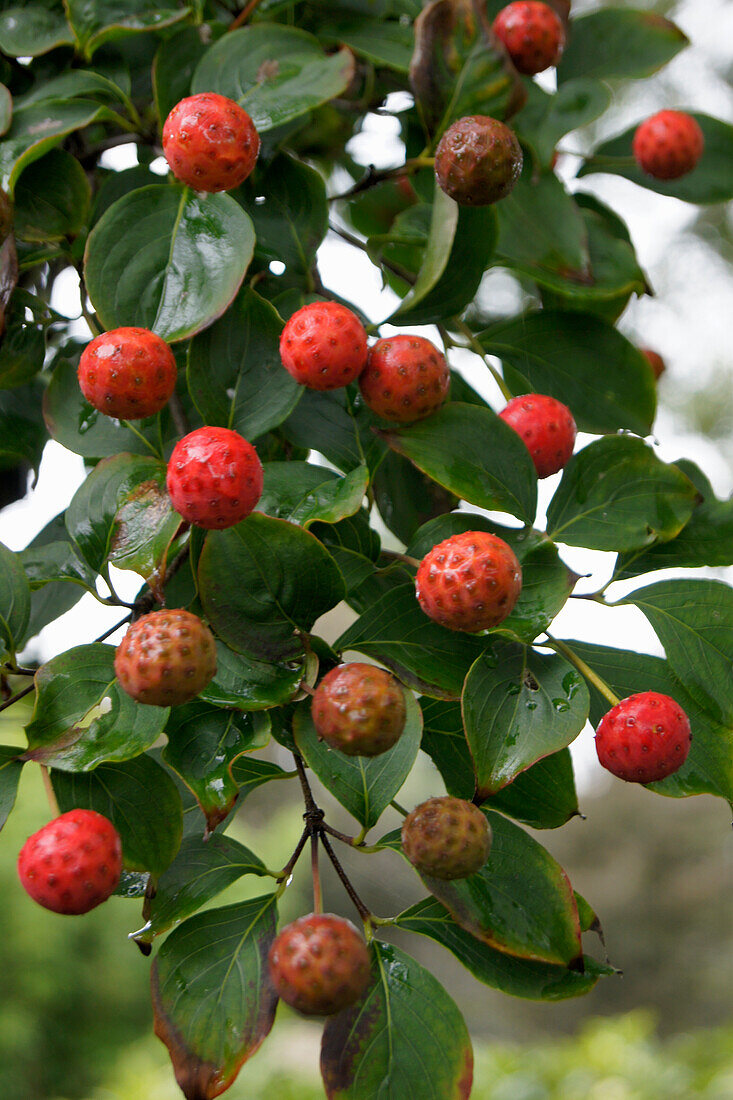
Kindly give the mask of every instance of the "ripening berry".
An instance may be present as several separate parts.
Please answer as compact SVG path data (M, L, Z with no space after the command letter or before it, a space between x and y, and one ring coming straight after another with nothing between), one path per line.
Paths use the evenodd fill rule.
M643 347L638 350L640 350L650 365L657 381L666 370L666 365L662 356L654 350Z
M491 845L491 831L485 815L473 803L451 796L429 798L413 810L404 820L401 835L403 851L406 857L420 873L442 880L450 880L464 878L479 871L487 862Z
M365 402L372 411L382 418L401 423L411 423L429 416L445 402L450 384L450 374L444 355L428 340L422 337L404 334L380 339L369 350L366 367L359 377L359 387Z
M312 698L312 718L318 736L332 748L351 756L377 756L393 747L405 729L406 709L403 691L394 677L384 670L364 663L355 662L334 668L323 677Z
M573 416L566 406L550 396L538 394L529 394L512 398L499 415L520 437L528 448L539 478L546 478L564 468L572 455L577 430Z
M188 702L201 692L215 675L217 664L215 641L208 627L195 615L183 609L163 609L144 615L131 625L117 649L114 662L115 672L122 688L139 703L158 706L174 706Z
M261 496L263 484L263 469L255 448L234 430L216 427L203 427L188 434L176 444L169 460L167 474L167 489L174 507L185 520L205 529L225 529L238 523L253 511Z
M300 918L283 929L271 945L268 958L270 976L278 996L290 1006L305 1015L331 1015L349 1006L359 998L370 982L370 963L366 944L351 922L331 914L311 914Z
M248 113L233 100L211 91L184 98L171 110L164 125L162 134L163 150L170 169L179 180L198 191L217 192L230 190L240 185L253 172L259 151L260 141L258 133Z
M366 332L360 320L351 310L337 302L312 302L293 313L284 328L280 340L280 355L284 367L298 383L311 389L323 391L343 387L354 381L365 367L368 352Z
M437 147L435 157L435 172L440 188L460 205L479 206L491 204L505 197L511 192L519 177L523 162L522 150L513 131L503 123L487 116L467 116L453 123L444 133Z
M423 559L418 569L416 583L416 595L422 609L430 618L449 629L468 632L476 632L497 626L512 612L520 593L522 582L521 568L513 550L501 539L482 530L455 535L434 546Z
M122 849L119 834L108 819L95 811L84 809L74 809L61 815L30 836L21 849L18 859L18 871L21 883L30 897L47 909L60 914L75 915L86 913L106 900L117 888L122 868Z
M108 416L120 419L140 419L154 415L164 407L175 390L177 375L176 363L170 348L159 336L145 328L125 327L103 333L91 341L82 352L78 369L79 384L85 398L92 406Z
M632 144L633 155L642 171L658 180L674 180L691 172L701 159L704 149L704 135L697 121L687 113L669 110L664 110L642 122L636 130Z
M538 0L518 0L503 8L498 14L493 24L493 31L505 46L517 71L526 75L534 75L558 64L565 44L565 32L561 20L552 8Z
M618 777L629 782L648 783L663 779L677 771L686 760L691 744L690 720L676 701L667 695L649 691L630 696L622 700L604 715L597 728L595 741L598 758L602 766Z

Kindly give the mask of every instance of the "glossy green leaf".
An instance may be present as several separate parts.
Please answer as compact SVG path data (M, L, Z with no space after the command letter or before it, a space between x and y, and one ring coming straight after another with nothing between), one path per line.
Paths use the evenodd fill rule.
M237 293L252 258L255 234L250 219L235 200L225 194L199 194L184 187L152 185L124 195L104 213L90 234L86 245L84 266L87 291L105 329L128 325L148 327L169 342L186 339L210 324L225 311Z
M422 1100L467 1100L471 1092L473 1077L473 1052L468 1031L458 1008L437 980L410 957L396 947L374 940L371 945L372 983L357 1002L328 1020L324 1029L321 1051L321 1071L328 1100L360 1100L367 1097L383 1100L402 1100L413 1095L418 1081Z
M65 525L63 512L48 523L20 554L20 558L31 586L31 611L25 641L39 633L41 629L75 605L82 596L86 588L94 585L96 578L94 572L81 560L69 538Z
M297 406L283 426L283 430L288 440L300 448L317 450L336 466L345 472L366 464L372 469L384 453L384 447L372 429L376 426L377 420L362 403L357 403L350 388L324 392L305 390Z
M292 659L301 652L301 643L294 632L310 630L318 617L337 604L344 595L343 580L333 560L320 542L307 532L289 522L254 513L239 524L227 530L209 532L198 567L199 593L206 614L218 635L233 648L256 657L272 660Z
M644 77L649 75L667 63L682 49L689 44L687 37L675 24L661 15L651 11L609 8L595 11L572 21L568 42L558 69L558 82L580 77L591 77L595 79Z
M114 117L107 108L91 101L76 99L44 102L16 110L9 130L0 143L0 178L3 188L11 194L20 175L26 167L62 142L70 133L88 126L97 121L103 121Z
M420 527L429 520L454 508L458 502L457 497L429 478L403 456L394 451L388 451L376 471L372 485L379 512L386 526L404 543L408 543Z
M147 0L127 0L122 10L117 0L64 0L69 22L73 30L77 49L90 59L94 52L107 42L133 34L158 30L186 18L188 14L188 8L177 5L161 9Z
M210 1098L218 1095L232 1084L244 1062L253 1055L269 1033L274 1021L277 998L268 976L267 955L276 933L277 911L275 893L241 903L211 910L188 919L167 937L152 967L152 989L155 1032L168 1048L178 1083L188 1097Z
M566 466L561 482L548 508L548 535L556 541L602 550L631 550L649 545L657 539L672 539L690 518L698 494L691 481L674 466L661 462L651 448L638 438L620 435L595 441L576 454Z
M537 500L537 481L535 469L527 449L516 433L489 409L461 403L450 403L425 420L404 429L384 431L380 434L392 448L406 457L431 478L456 495L479 507L507 512L529 523L534 519Z
M23 765L22 761L18 759L19 751L17 747L7 746L0 746L0 831L4 825L14 805L18 786Z
M77 68L69 70L49 79L44 79L39 75L31 89L18 98L17 106L23 108L46 101L70 100L82 98L99 100L103 102L115 102L130 110L129 79L119 68L111 67L112 79L89 69Z
M4 544L0 543L0 650L4 649L6 654L12 654L24 637L29 621L31 602L31 592L27 576L24 570L21 557L7 548Z
M660 582L632 592L619 602L635 605L643 612L664 647L671 670L691 696L719 722L729 726L733 725L733 680L730 675L733 656L733 593L729 585L718 581L686 578Z
M555 95L549 94L532 81L527 87L528 97L526 105L512 121L512 126L522 141L530 144L543 167L550 167L559 140L567 134L586 125L604 113L611 101L610 89L600 81L580 77L562 84Z
M36 674L37 697L32 718L26 729L29 747L26 757L65 771L88 771L105 761L126 761L138 755L153 744L164 728L169 709L136 703L118 684L114 672L114 646L95 643L73 648L43 664Z
M262 876L267 873L260 859L245 847L228 836L214 834L205 839L198 837L185 837L174 860L157 882L155 894L145 910L146 925L133 936L137 943L149 944L158 936L191 915L241 877L250 874Z
M78 160L63 150L54 149L25 169L17 182L15 192L15 233L19 239L31 242L60 240L77 235L85 225L91 199L91 188L87 177Z
M566 748L539 761L523 772L510 784L484 802L484 808L498 810L532 829L559 828L579 813L571 754Z
M33 383L26 386L0 391L0 466L5 467L25 463L37 470L40 464L42 452L49 436L41 414L41 402L42 390L38 383Z
M247 110L259 132L263 133L297 118L342 93L351 81L354 69L353 55L346 49L327 57L315 38L300 29L269 23L261 23L231 31L209 49L194 72L192 92L214 91L236 100Z
M54 11L38 3L25 6L9 7L0 14L0 51L11 57L39 56L61 46L74 44L74 37L62 11Z
M258 711L288 702L297 692L304 675L304 666L298 662L283 663L272 661L264 661L236 652L219 641L217 645L217 671L214 678L200 694L200 698L216 706L245 711Z
M325 787L356 819L366 829L372 828L404 783L412 768L419 750L422 732L422 715L419 706L410 692L404 691L407 715L404 732L392 748L376 757L349 756L331 748L319 739L312 721L310 700L302 704L296 709L293 730L298 749Z
M296 773L287 773L277 765L269 761L247 756L243 756L234 761L230 772L239 789L239 805L256 789L270 781L289 778Z
M631 127L620 135L598 146L579 171L579 176L600 172L620 175L640 185L658 193L701 205L725 202L733 199L733 174L729 171L733 153L733 125L717 118L691 111L703 131L705 146L702 158L693 171L675 180L665 181L649 176L638 167L632 156L632 142L637 126Z
M181 517L173 508L166 487L167 465L152 458L148 464L132 456L130 466L135 466L135 485L126 477L121 484L113 474L110 479L118 485L118 505L113 521L108 560L120 569L132 570L142 576L154 590L158 589L165 575L170 547L181 524ZM96 497L109 493L109 481L105 491L98 487ZM116 459L108 459L99 464L116 463ZM149 474L144 479L138 480L143 473ZM90 478L100 469L99 465Z
M43 367L46 348L46 339L43 327L33 322L25 322L25 309L11 308L10 315L5 318L6 325L0 345L0 389L10 389L30 383Z
M335 523L358 512L362 505L369 481L367 467L357 467L343 478L326 468L298 462L265 463L263 493L257 508L269 515L287 519L307 529L316 521Z
M431 221L419 271L416 282L392 316L401 318L404 313L416 314L418 307L439 283L447 267L458 225L459 211L457 203L442 191L436 183L434 187Z
M224 29L221 25L208 23L200 26L185 26L160 41L153 64L153 89L158 118L162 128L169 113L180 100L189 94L192 77L197 65L211 44L210 39L213 32L218 38Z
M581 675L564 659L555 654L543 655L527 648L510 644L480 657L469 672L464 685L462 707L465 733L474 762L477 794L482 801L503 788L537 761L569 745L583 729L588 716L589 703L587 687Z
M182 812L180 796L169 774L147 754L124 763L104 764L91 773L73 774L52 770L50 776L61 813L77 807L95 810L111 821L121 836L124 866L129 870L160 874L170 865L180 847L182 832Z
M386 20L378 17L370 18L355 16L325 18L323 27L319 31L319 36L322 40L348 46L354 53L380 67L384 67L406 74L409 68L413 50L413 32L411 24Z

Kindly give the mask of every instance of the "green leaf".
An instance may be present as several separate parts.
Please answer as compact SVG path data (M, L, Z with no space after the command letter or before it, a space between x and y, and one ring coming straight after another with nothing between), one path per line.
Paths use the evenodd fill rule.
M214 834L205 839L193 836L185 837L174 860L157 882L156 891L145 912L147 924L133 936L138 944L150 944L158 936L191 915L241 877L250 874L262 876L267 873L260 859L240 843L224 835Z
M403 785L413 766L420 746L422 730L422 715L419 706L410 692L404 691L407 714L405 729L399 740L392 748L376 757L353 757L332 749L319 739L312 721L310 699L296 708L293 729L298 749L325 787L366 830L371 829Z
M373 981L359 1001L326 1021L321 1048L321 1070L328 1100L360 1100L364 1097L399 1100L415 1095L415 1083L419 1082L420 1100L468 1100L473 1082L473 1052L468 1031L458 1008L437 980L410 957L396 947L374 940L370 946Z
M169 113L178 102L189 94L193 72L210 45L209 39L212 33L218 38L225 29L220 25L208 23L200 26L186 26L176 31L161 41L156 52L152 70L154 98L160 126L162 127Z
M330 56L325 55L317 40L300 29L269 23L263 23L231 31L209 49L197 67L192 82L192 92L212 91L228 96L241 104L250 115L259 132L263 133L298 118L345 91L353 76L355 61L346 48Z
M152 185L124 195L103 214L89 235L85 252L84 268L87 291L104 327L139 326L150 328L170 343L185 339L209 325L226 310L239 290L254 250L254 231L250 219L229 194L199 194L179 185Z
M731 678L731 660L733 653L733 593L729 585L718 581L686 579L661 581L630 593L620 603L636 605L644 614L664 647L671 670L692 697L720 723L733 726L733 682Z
M600 976L612 973L612 968L600 966L590 957L584 957L584 972L560 966L509 956L482 943L456 923L445 908L434 898L427 898L406 909L397 919L397 925L404 930L425 936L449 950L476 979L507 994L528 999L554 1002L586 994L594 987Z
M327 18L319 32L319 37L326 42L345 45L358 55L380 67L384 67L406 74L409 68L413 50L413 32L411 24L389 21L382 18L346 17Z
M641 171L632 156L632 142L637 126L633 126L623 133L599 146L580 169L578 176L601 172L619 175L653 191L699 205L726 202L733 198L733 174L729 171L733 153L733 126L723 120L691 111L703 132L705 143L703 155L695 169L683 177L670 181L659 180Z
M605 112L611 101L610 89L599 81L582 77L564 83L554 95L549 94L532 81L527 83L528 100L526 105L512 121L512 127L521 139L532 146L543 167L550 167L559 139L593 121Z
M173 509L166 487L167 465L154 459L147 461L128 456L129 466L135 466L134 485L125 477L121 484L113 474L111 480L118 485L118 506L114 516L108 558L109 562L121 569L131 570L139 574L154 590L158 589L165 574L169 550L181 523L181 516ZM100 485L95 495L106 497L109 491L109 481L104 491ZM116 459L107 459L96 468L90 479L103 464L114 463ZM146 474L143 480L138 480L141 474ZM98 510L96 518L101 518Z
M76 236L86 224L91 198L91 187L86 175L78 160L63 150L54 149L24 170L17 182L15 192L15 232L18 239L34 242L54 241Z
M112 646L94 643L76 647L46 662L36 673L37 696L32 718L26 729L29 747L26 757L65 771L88 771L105 761L124 761L136 756L152 745L163 730L169 713L167 708L149 706L135 702L117 683L113 666L115 650Z
M496 809L533 829L547 829L560 827L579 813L571 755L566 748L539 761L523 772L510 784L484 802L485 809Z
M457 203L441 190L436 181L434 188L431 222L419 272L415 283L392 316L392 320L404 313L416 314L418 306L439 283L447 267L458 225L459 211Z
M4 544L0 543L0 647L5 651L4 658L13 653L23 639L29 623L31 600L31 590L20 556L7 548Z
M267 955L276 933L277 911L275 893L241 903L207 911L189 919L172 932L159 951L152 970L152 992L156 1035L168 1046L179 1087L190 1097L213 1097L228 1089L245 1061L254 1054L269 1033L274 1021L277 998L268 975Z
M69 538L62 513L52 519L21 553L20 558L31 585L31 612L25 640L36 636L44 626L58 618L78 602L86 588L95 585L95 575L78 556ZM59 577L60 583L55 582L55 577ZM68 583L71 579L77 583Z
M52 11L38 3L25 6L11 7L0 13L0 50L9 57L39 56L61 46L73 44L74 38L64 15L61 11Z
M690 518L696 501L697 491L691 481L674 466L660 462L652 449L641 440L630 436L610 436L592 443L574 456L565 468L561 482L548 508L548 535L556 541L601 550L631 550L649 545L657 539L672 539Z
M316 521L335 523L358 512L361 506L368 487L369 477L367 467L358 467L343 477L326 468L299 462L265 463L263 492L257 508L271 516L287 519L307 529Z
M345 473L366 463L372 469L384 453L384 446L372 430L377 424L376 419L361 402L357 403L354 396L354 387L322 392L305 389L294 411L283 426L285 437L296 446L318 451Z
M97 121L115 120L116 116L109 109L91 101L77 99L44 102L15 110L11 128L0 143L0 180L2 187L12 195L15 184L25 168L64 140L70 133L88 126Z
M129 77L120 70L112 67L114 80L89 69L72 69L50 79L45 79L39 74L33 87L18 98L17 105L23 108L46 101L70 100L79 98L98 99L104 102L111 101L121 104L129 111L131 102L128 94L129 88Z
M436 516L451 510L458 504L457 498L424 474L408 460L394 451L388 451L376 471L372 485L379 512L386 526L404 543L408 543L422 525Z
M182 810L180 797L171 777L149 756L143 755L122 764L104 764L94 771L83 774L69 774L53 769L50 776L61 813L77 807L95 810L108 818L119 832L122 842L124 866L129 870L160 874L170 865L180 847L182 832Z
M248 439L257 438L281 424L294 409L303 390L282 366L279 353L279 340L283 325L274 307L248 287L242 289L232 305L220 319L192 340L189 351L187 380L190 394L205 423L232 428Z
M210 532L206 538L198 569L199 594L206 614L218 635L233 648L253 656L271 660L292 659L302 651L295 631L310 631L316 619L340 601L344 594L343 580L334 561L319 541L306 531L288 522L254 513L239 524L227 530Z
M37 471L40 464L43 449L48 438L48 433L41 414L41 400L42 390L38 383L31 384L11 390L0 391L0 468L5 468L25 462Z
M189 8L179 6L163 9L151 4L150 0L126 0L125 10L121 12L118 0L65 0L65 7L76 41L77 48L87 59L105 43L132 34L159 30L188 17Z
M11 93L5 84L0 84L0 136L3 136L9 129L12 121L13 109L13 99Z
M654 12L648 11L610 8L592 12L582 17L573 19L567 45L558 68L558 83L580 76L597 79L647 77L667 63L682 49L690 43L687 37L673 22Z
M220 709L197 700L188 704L172 708L165 730L168 742L163 752L163 759L181 778L193 793L206 817L207 831L213 831L228 815L238 797L238 787L231 775L232 762L241 754L261 747L269 735L269 722L240 712Z
M22 761L18 759L18 747L0 746L0 831L4 825L14 805L18 786L23 765Z
M565 873L548 852L518 826L494 811L485 811L494 837L488 862L481 871L465 879L447 882L421 876L431 892L449 911L458 924L482 942L507 954L537 961L575 966L582 956L578 913L572 889Z
M537 500L537 481L535 469L527 448L515 432L489 409L461 403L450 403L425 420L404 429L384 431L380 433L389 446L409 459L422 471L445 488L473 504L488 509L508 512L529 523L533 521Z
M264 661L235 652L219 641L217 645L217 671L214 678L200 694L200 698L218 707L232 708L243 711L257 711L277 706L290 701L297 692L304 675L304 666L299 663L284 663Z
M287 773L277 765L265 760L261 760L254 757L243 756L234 761L231 772L239 791L239 804L243 803L246 798L258 787L274 780L289 778L296 773Z
M339 651L356 650L387 666L408 686L422 693L439 698L459 698L463 681L471 665L482 652L492 645L489 638L451 631L431 621L422 611L416 599L414 584L410 583L394 588L370 604L357 621L344 632L334 645Z
M462 707L466 737L474 762L477 794L482 801L503 788L534 763L570 744L582 730L588 717L589 701L587 688L580 674L566 661L555 654L542 655L530 649L510 644L480 657L469 672L464 685Z

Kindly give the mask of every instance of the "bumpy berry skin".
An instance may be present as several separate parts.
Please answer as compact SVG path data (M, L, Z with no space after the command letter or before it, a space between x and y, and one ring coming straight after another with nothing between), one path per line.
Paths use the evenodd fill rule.
M641 348L639 349L649 362L657 381L666 370L666 365L662 356L654 350L647 348Z
M368 352L366 332L358 317L346 307L337 302L315 302L302 307L291 316L281 334L280 353L284 367L298 383L312 389L322 391L343 387L354 381L364 369Z
M501 538L478 530L455 535L434 546L421 561L416 577L416 595L422 609L430 618L449 629L472 633L498 626L511 612L521 592L522 577L520 565L512 550Z
M359 386L364 400L371 410L384 419L402 423L411 423L429 416L445 402L450 384L450 373L444 356L430 341L422 337L404 334L380 339L369 349L367 364L359 379Z
M116 651L114 666L119 683L130 696L140 703L158 706L174 706L188 702L201 692L215 675L217 662L215 641L209 629L198 617L183 609L162 609L143 616L130 627Z
M534 75L558 63L565 44L565 34L562 22L552 8L538 0L518 0L501 9L493 24L493 31L505 46L517 71L526 75Z
M626 697L604 715L597 728L595 741L598 758L602 766L619 778L629 782L648 783L662 779L676 772L686 760L691 742L690 724L687 715L672 697L650 691Z
M177 370L174 356L167 344L157 335L145 328L124 327L103 333L90 342L82 353L78 369L79 384L85 398L92 406L108 416L121 419L140 419L154 415L164 407L176 388Z
M205 529L225 529L238 523L253 511L261 496L263 484L263 468L254 447L235 431L216 427L204 427L191 432L177 443L170 457L167 474L167 489L174 507L185 520Z
M207 92L184 98L170 111L163 128L162 137L164 154L173 174L184 183L198 191L213 192L227 191L238 186L251 174L256 162L260 145L259 135L248 113L233 100L215 93Z
M21 883L28 894L43 907L57 913L69 915L84 914L105 901L114 891L119 881L122 868L122 850L119 834L107 818L91 810L75 809L61 815L30 836L21 849L18 859L18 871Z
M354 1003L363 993L370 981L370 962L365 942L350 921L331 914L310 914L295 921L282 930L271 946L268 958L270 976L278 996L289 1005L304 1015L331 1015Z
M441 880L450 880L464 878L479 871L487 861L491 845L491 833L486 817L475 805L462 799L450 796L429 798L413 810L404 820L401 834L403 853L419 872Z
M573 416L566 406L550 396L537 394L528 394L513 398L498 415L522 438L530 453L539 478L546 478L564 468L572 455L577 429Z
M323 677L314 694L312 701L312 719L319 737L332 748L351 756L374 757L392 748L404 731L406 716L404 694L396 680L387 671L364 663L355 662L334 668Z
M642 171L656 179L663 180L674 180L691 172L699 162L704 150L704 135L696 120L684 112L664 110L640 123L635 133L632 144L633 155Z
M495 203L509 194L518 180L523 164L522 150L513 131L503 123L487 116L467 116L453 123L444 133L437 147L435 157L435 172L440 188L460 205L481 206Z

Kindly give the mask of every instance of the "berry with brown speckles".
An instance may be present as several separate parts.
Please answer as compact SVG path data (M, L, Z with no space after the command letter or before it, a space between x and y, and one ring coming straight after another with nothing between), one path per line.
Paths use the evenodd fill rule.
M115 672L121 686L132 698L141 703L158 706L176 706L190 701L204 689L215 675L217 664L215 641L209 629L198 617L183 609L163 609L146 614L132 624L117 649L114 662Z
M78 369L79 384L85 398L92 406L108 416L120 419L140 419L154 415L164 407L175 390L177 375L175 358L169 347L159 336L145 328L124 327L101 334L91 341L82 352Z
M163 128L162 139L164 154L173 174L180 180L197 191L214 192L227 191L240 185L251 173L258 157L260 142L258 133L248 113L234 101L217 93L207 92L184 98L170 111Z
M74 809L61 815L30 836L21 849L18 859L18 871L21 883L28 894L43 907L57 913L69 915L84 914L105 901L117 888L122 868L122 849L119 834L109 820L97 812L85 809Z
M491 831L485 816L473 803L451 796L429 798L413 810L404 820L401 834L403 853L419 872L441 880L450 880L464 878L479 871L487 862L491 844Z
M598 758L602 766L626 782L649 783L663 779L677 771L686 760L691 744L690 720L677 702L669 696L651 691L630 696L622 700L604 715L597 728L595 741Z
M368 350L366 332L358 317L346 307L336 302L314 302L302 307L291 316L282 332L280 342L280 355L284 367L298 383L312 389L323 391L343 387L354 381L365 367Z
M522 582L521 568L513 551L501 538L485 532L477 531L455 535L434 546L422 560L417 572L416 595L422 609L430 618L448 629L469 632L475 632L496 627L512 612L520 593Z
M512 398L499 415L520 437L528 448L539 478L546 478L564 468L572 455L577 431L574 419L569 409L563 404L550 396L538 394L529 394Z
M450 374L444 355L428 340L422 337L404 334L380 339L370 348L366 366L359 379L360 390L366 403L372 411L382 418L401 423L411 423L429 416L445 402L450 384Z
M467 116L453 123L444 133L437 147L435 157L435 170L438 183L442 190L460 205L477 206L492 204L507 196L516 184L522 169L523 154L514 132L503 123L487 116Z
M650 364L656 380L658 380L665 371L666 367L665 361L661 355L655 351L644 347L639 349Z
M663 180L674 180L691 172L697 165L704 151L704 135L697 121L687 113L669 110L663 110L640 124L635 133L632 144L633 155L642 171L656 179Z
M167 489L174 507L185 520L205 529L225 529L238 523L253 511L261 496L263 485L263 468L254 447L235 431L216 427L204 427L191 432L177 443L169 460L167 474Z
M365 990L371 979L369 956L365 942L351 922L331 914L311 914L300 918L283 929L271 945L268 958L270 976L278 996L289 1005L304 1015L331 1015L354 1003Z
M406 709L403 691L394 677L384 670L364 663L354 662L333 669L323 677L314 694L312 702L312 719L319 737L332 748L351 756L377 756L393 747L405 729Z

